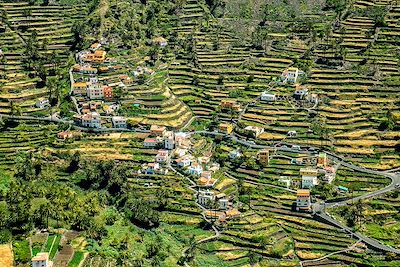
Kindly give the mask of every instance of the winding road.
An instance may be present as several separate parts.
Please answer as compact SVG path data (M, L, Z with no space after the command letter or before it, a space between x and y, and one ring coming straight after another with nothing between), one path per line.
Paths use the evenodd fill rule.
M339 206L343 206L355 201L363 199L373 198L386 193L399 189L397 184L400 184L400 174L373 170L361 167L345 161L342 157L330 151L325 151L313 146L308 146L308 149L303 149L299 150L288 147L276 147L256 144L254 142L240 139L236 136L217 132L203 131L198 131L193 133L216 136L222 136L226 138L229 138L234 142L256 149L274 149L288 152L301 153L314 153L317 151L325 152L330 159L334 160L341 165L356 171L377 175L380 175L391 179L391 183L387 186L379 190L349 199L337 202L320 204L321 203L313 203L313 215L317 218L335 226L350 234L352 236L364 242L369 247L379 251L396 253L400 255L400 250L384 244L378 240L365 236L342 224L342 223L328 215L325 210L327 208L331 208ZM256 183L260 185L272 186L268 184ZM287 142L287 146L291 146L291 144ZM309 151L311 147L312 151Z
M400 173L373 170L361 167L345 161L342 157L330 151L324 151L317 147L307 146L307 149L297 149L291 148L294 144L284 143L288 146L284 147L269 146L257 144L253 141L244 140L234 134L230 135L214 131L194 131L189 134L200 134L212 136L221 136L225 138L229 138L231 141L256 149L272 149L289 152L298 153L311 154L317 151L325 152L329 158L336 161L341 165L354 170L370 174L379 175L389 178L391 182L389 185L379 190L349 199L337 202L329 203L313 203L313 215L317 218L333 225L348 233L352 236L363 241L366 245L379 251L396 253L400 255L400 249L396 249L382 243L377 240L365 236L344 225L340 222L330 216L325 212L326 208L331 208L346 205L354 201L371 198L399 189L398 186L400 183ZM72 121L68 121L58 118L57 114L46 117L18 116L8 115L1 115L0 118L3 117L16 120L32 120L45 121L70 124L76 128L81 130L102 132L121 131L125 130L130 131L147 132L146 130L138 129L131 130L125 129L104 128L100 129L90 129L81 127L74 125ZM218 237L219 235L218 229L214 228L215 234L214 238ZM265 186L272 186L272 185L261 183L256 183Z

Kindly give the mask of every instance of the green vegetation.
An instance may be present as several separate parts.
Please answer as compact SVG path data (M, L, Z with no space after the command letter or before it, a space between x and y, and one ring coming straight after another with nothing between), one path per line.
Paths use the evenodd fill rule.
M73 258L71 260L68 265L68 267L78 267L81 262L84 258L84 253L80 251L75 251L77 252L74 252Z

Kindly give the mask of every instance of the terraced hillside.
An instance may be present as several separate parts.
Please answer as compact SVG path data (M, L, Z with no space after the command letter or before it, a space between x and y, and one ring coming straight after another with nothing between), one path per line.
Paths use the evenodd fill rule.
M177 96L188 104L196 115L210 117L216 112L221 120L239 119L243 126L254 125L263 127L267 132L259 138L268 141L284 141L289 131L295 130L298 134L289 141L304 144L324 145L333 149L337 152L351 157L365 167L384 169L400 167L400 160L395 148L399 146L399 96L398 91L400 70L398 52L399 40L395 21L398 16L399 3L378 1L357 1L349 7L345 15L337 19L332 11L321 11L320 17L311 14L288 21L285 18L262 22L273 25L280 23L280 27L269 29L262 40L262 49L256 49L252 40L240 39L227 25L228 19L199 20L205 25L191 27L190 31L179 30L184 41L190 45L180 50L170 67L170 87ZM297 66L307 71L307 77L303 83L310 93L318 95L319 104L311 111L292 99L295 86L279 84L276 80L288 66ZM231 113L220 109L221 100L235 99L245 111ZM264 90L279 96L274 103L259 102L259 97ZM384 23L379 24L376 13L383 14ZM320 125L324 134L315 125Z
M1 26L4 30L0 34L1 55L2 63L0 67L3 72L1 79L1 92L0 97L1 113L6 114L18 112L19 113L30 113L40 111L40 109L35 107L35 103L39 97L48 97L49 93L46 87L46 80L45 76L57 73L67 66L70 55L70 48L74 37L71 29L73 25L74 21L82 19L86 16L88 11L84 3L76 5L65 6L57 5L42 6L38 5L32 5L27 2L12 2L8 3L3 1L0 5L0 10L2 15ZM38 55L32 55L33 50L38 50ZM30 46L29 44L30 40L36 41ZM18 109L14 108L18 105Z

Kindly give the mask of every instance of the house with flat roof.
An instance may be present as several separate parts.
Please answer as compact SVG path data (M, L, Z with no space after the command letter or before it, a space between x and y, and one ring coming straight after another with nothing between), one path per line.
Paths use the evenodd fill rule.
M42 109L48 106L50 106L50 104L49 100L45 98L42 98L38 100L35 105L37 108L41 108Z
M81 121L81 123L83 127L94 128L101 128L101 122L100 115L96 112L92 112L83 115Z
M308 89L306 87L302 86L296 86L296 88L294 92L293 97L297 100L304 100L308 95Z
M126 118L119 116L113 116L112 119L112 124L114 128L127 128L127 122Z
M188 173L191 175L199 176L201 175L203 171L203 167L199 164L196 162L195 162L190 165L188 169Z
M257 155L258 159L258 161L262 164L269 164L269 150L264 149L264 150L259 151Z
M164 136L163 134L164 144L164 148L170 150L174 149L175 145L174 132L172 131L165 131Z
M177 166L182 168L190 166L192 163L193 159L190 155L186 155L184 156L179 158L175 160L175 161L177 165Z
M166 131L166 127L164 126L152 125L150 129L150 134L153 136L162 136L164 135Z
M198 192L197 199L198 203L204 207L208 206L212 205L211 204L215 199L214 193L212 191L206 190L201 190Z
M296 83L298 82L300 77L305 75L304 71L300 70L299 69L294 67L290 67L283 71L281 78L282 82L287 83Z
M311 188L318 184L318 171L317 169L309 168L301 168L300 170L300 174L302 178L302 188Z
M311 209L311 201L310 190L306 189L299 189L297 190L296 209L298 211L310 211Z
M261 101L272 102L276 100L276 95L274 94L269 93L266 91L264 91L261 95L260 97Z
M164 163L168 161L169 157L169 155L168 150L158 150L158 152L156 156L156 162L160 163Z

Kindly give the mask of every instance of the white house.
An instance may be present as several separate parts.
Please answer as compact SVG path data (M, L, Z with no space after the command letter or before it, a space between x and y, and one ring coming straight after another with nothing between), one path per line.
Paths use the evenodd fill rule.
M203 206L207 206L213 202L215 198L214 193L212 191L206 190L200 190L197 197L198 203Z
M114 128L126 128L127 126L127 122L126 118L118 116L114 116L113 118L112 116L112 123Z
M146 138L144 141L144 147L147 148L153 148L157 146L158 144L158 140L155 138Z
M191 157L187 156L183 156L185 157L182 157L176 160L177 166L180 167L187 167L191 165L192 161Z
M33 257L31 261L32 261L32 267L51 267L53 266L53 262L49 260L49 253L45 252L41 252L43 253L38 253L37 255Z
M286 82L290 83L294 83L298 82L299 78L305 74L305 73L297 68L291 67L290 67L283 72L281 76L281 80L286 83Z
M242 153L238 150L234 150L230 152L229 155L230 159L236 159L241 157L242 155Z
M36 107L39 108L44 109L42 108L46 108L45 107L50 105L50 103L48 99L46 99L42 98L44 99L39 99L36 103Z
M156 156L156 162L161 163L167 162L168 160L169 154L167 150L159 150L157 155Z
M101 121L100 116L97 112L93 112L91 113L90 113L83 115L81 119L81 123L83 127L96 128L101 128Z
M264 91L261 95L260 100L261 98L261 102L262 101L272 102L276 100L276 96L275 94L271 94L266 91Z
M189 174L199 176L201 175L203 171L203 167L199 164L197 163L193 163L191 164L193 165L189 166L188 171Z
M145 165L145 170L144 170L146 174L154 174L158 171L160 170L160 166L159 163L155 163L153 162L154 163L149 163Z
M254 133L255 137L257 137L264 132L264 128L255 126L247 126L246 128L245 126L245 130L248 132L250 132Z
M308 89L302 86L298 86L300 87L297 87L293 95L293 97L297 100L302 100L306 98L308 94Z
M311 188L318 184L318 171L317 169L307 168L304 168L300 169L300 174L302 177L302 188Z
M170 150L174 149L175 145L174 132L172 131L166 131L163 137L164 139L164 148Z
M291 130L287 132L287 136L292 137L298 136L297 135L297 131L293 130Z
M104 94L103 89L100 85L96 83L97 84L92 84L90 83L87 89L87 97L90 99L102 99L104 98Z

